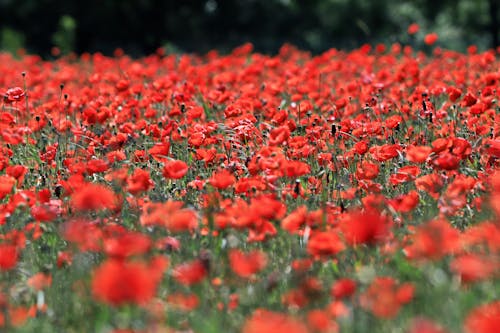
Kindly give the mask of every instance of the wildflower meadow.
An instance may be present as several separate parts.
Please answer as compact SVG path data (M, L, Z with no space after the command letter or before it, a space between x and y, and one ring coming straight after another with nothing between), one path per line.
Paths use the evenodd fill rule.
M185 332L302 333L327 332L492 333L500 331L500 64L498 50L479 51L472 45L465 54L436 47L437 34L428 34L422 50L399 44L363 46L351 51L332 49L316 56L286 44L274 55L259 54L247 43L224 55L213 50L205 55L158 52L142 58L131 58L118 49L112 57L99 54L68 55L46 60L34 55L0 53L0 330L7 332Z

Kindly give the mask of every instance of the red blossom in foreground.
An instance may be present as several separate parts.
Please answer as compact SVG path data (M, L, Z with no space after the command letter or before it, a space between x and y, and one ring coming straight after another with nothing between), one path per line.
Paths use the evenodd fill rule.
M14 87L7 90L4 95L4 102L10 104L10 103L22 101L25 96L25 92L22 88L18 87Z
M274 333L278 332L295 333L307 333L309 332L306 326L299 320L285 314L270 311L262 309L257 309L245 322L242 328L242 333Z
M105 186L97 184L89 183L82 186L82 187L75 191L71 198L71 204L74 209L78 211L93 211L107 209L115 209L119 202L117 195L109 188Z
M0 247L0 270L9 270L15 267L17 263L18 257L18 253L17 249L15 245L5 244L1 244Z
M16 183L16 179L10 176L6 175L1 175L0 178L0 200L4 198L9 194L12 193L13 188Z
M494 301L494 302L482 305L472 310L468 315L465 321L464 325L466 333L497 333L500 326L500 301Z
M250 277L260 271L266 266L267 262L267 256L262 252L257 250L246 254L239 250L235 249L230 251L229 256L230 267L235 273L241 277L246 278Z
M158 258L149 263L139 262L132 262L110 259L99 266L94 272L92 282L92 293L96 299L114 306L122 305L127 303L134 304L143 305L153 298L156 292L157 286L168 263L166 259Z
M344 238L349 245L355 246L361 244L374 244L383 240L388 236L390 225L390 221L387 216L383 216L379 212L370 210L371 211L349 213L342 221L340 227L343 233Z
M422 318L417 318L412 321L412 322L409 328L408 333L447 333L447 331L442 327L438 324L428 319Z
M307 248L308 253L314 256L322 256L335 255L345 249L345 246L339 236L336 232L315 232L308 241Z
M414 235L410 236L413 241L412 244L404 248L405 254L411 259L439 259L458 250L460 245L459 240L459 232L451 226L449 222L442 219L437 219L422 225L416 228Z
M436 43L438 39L438 35L435 33L428 33L424 38L424 43L428 45L432 45Z
M409 35L413 35L417 33L418 32L420 27L419 26L417 23L413 23L408 26L407 31Z
M178 160L170 160L164 163L163 172L164 177L168 179L179 179L185 176L188 170L188 167L186 163L182 161Z
M336 298L344 298L349 297L355 293L356 289L356 282L351 279L345 278L344 279L340 279L335 282L332 286L331 291L331 295Z
M235 183L236 179L230 172L226 170L222 170L213 174L211 178L209 179L209 183L213 186L218 189L225 189L229 187Z
M178 265L174 269L172 274L175 280L181 284L189 286L195 284L199 283L207 276L208 272L207 268L202 260L194 260L194 261Z
M411 301L414 293L414 286L408 283L398 286L396 281L391 277L377 277L360 297L360 306L371 312L377 317L389 319L395 317L398 313L401 306Z
M151 179L148 171L141 169L135 169L133 173L127 180L127 191L134 195L147 191L154 187L154 183Z
M143 205L142 209L143 211L140 217L140 223L145 226L153 225L157 225L165 227L168 230L175 233L190 231L192 231L196 229L198 225L198 218L196 212L190 209L185 208L181 208L183 204L182 202L172 201L168 201L164 203L148 203Z
M492 258L487 257L474 254L464 254L454 259L450 264L450 270L458 274L463 282L474 282L487 279L491 277L500 270L500 263Z

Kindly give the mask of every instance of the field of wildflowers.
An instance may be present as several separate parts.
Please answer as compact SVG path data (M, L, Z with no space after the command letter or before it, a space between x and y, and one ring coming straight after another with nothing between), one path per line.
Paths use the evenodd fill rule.
M258 54L247 43L227 55L167 55L161 50L150 56L134 60L117 50L114 57L86 54L45 61L36 56L0 54L1 130L0 153L0 329L11 332L290 332L391 332L432 333L443 332L494 333L500 328L500 62L494 50L481 53L471 46L466 54L435 48L426 53L399 44L367 46L349 52L333 49L315 57L286 44L276 56ZM432 34L425 43L433 44L438 38Z

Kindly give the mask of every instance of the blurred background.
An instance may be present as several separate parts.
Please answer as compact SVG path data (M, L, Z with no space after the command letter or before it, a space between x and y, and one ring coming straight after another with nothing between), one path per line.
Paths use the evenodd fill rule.
M14 52L20 48L47 57L52 53L87 52L100 52L111 55L118 46L130 55L139 56L152 53L159 47L165 47L171 52L191 52L204 53L212 49L226 52L246 42L252 42L258 52L275 53L286 41L315 54L333 47L349 49L358 47L364 43L379 43L390 44L396 42L421 46L424 35L430 32L437 32L439 36L438 46L463 51L473 43L481 50L499 45L499 0L270 0L90 0L80 1L58 0L0 0L0 49ZM421 29L413 36L408 35L407 28L412 23L417 23Z

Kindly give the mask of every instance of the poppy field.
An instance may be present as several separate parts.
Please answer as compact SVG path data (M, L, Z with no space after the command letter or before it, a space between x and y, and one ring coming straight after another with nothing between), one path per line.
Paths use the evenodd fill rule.
M480 52L473 46L464 54L429 46L426 53L399 44L362 47L352 51L331 50L315 56L286 44L273 56L256 53L248 43L223 56L215 51L202 55L158 53L135 60L118 50L112 58L97 54L70 55L47 61L37 56L0 54L1 131L0 153L0 330L12 332L289 332L390 332L433 333L442 332L493 333L500 327L500 60L495 50Z

